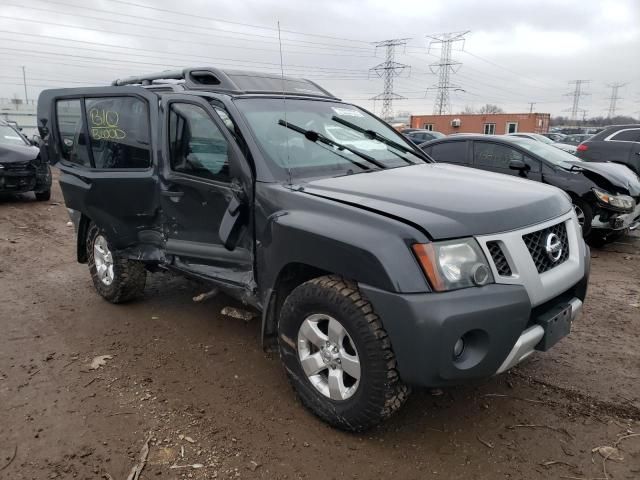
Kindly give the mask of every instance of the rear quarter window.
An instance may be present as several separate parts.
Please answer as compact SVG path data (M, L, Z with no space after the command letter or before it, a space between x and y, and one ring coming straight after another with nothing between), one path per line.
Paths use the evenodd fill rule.
M617 141L640 142L640 129L624 129L626 130L621 130L613 135L609 140Z
M463 165L468 165L467 154L467 141L453 141L451 142L445 142L436 144L429 147L431 150L427 152L432 158L438 162L451 163Z

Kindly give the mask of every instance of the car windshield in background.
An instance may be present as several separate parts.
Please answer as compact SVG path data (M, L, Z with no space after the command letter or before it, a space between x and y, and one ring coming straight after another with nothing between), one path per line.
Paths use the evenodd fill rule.
M416 148L390 127L364 111L354 106L335 102L292 99L283 100L276 98L237 99L235 103L246 119L267 160L279 170L285 179L288 170L294 178L306 178L324 176L335 176L405 166L417 163L425 163L425 158L414 152Z
M25 139L12 128L8 126L4 125L0 125L0 145L28 145Z
M524 138L514 138L515 142L522 148L530 152L539 156L555 165L566 168L570 168L574 164L581 161L580 159L573 155L554 146Z

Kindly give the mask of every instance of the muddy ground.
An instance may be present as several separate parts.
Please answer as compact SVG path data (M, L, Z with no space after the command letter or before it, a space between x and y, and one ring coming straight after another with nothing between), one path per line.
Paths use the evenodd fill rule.
M331 429L304 410L289 387L277 356L261 351L258 321L247 322L219 315L222 308L236 303L222 295L197 304L191 298L204 290L196 284L167 274L150 275L145 300L118 306L105 302L94 292L86 266L75 263L73 233L57 186L51 202L36 202L31 195L0 199L0 479L126 479L148 437L149 459L140 478L193 478L336 479L340 478L455 479L640 479L640 436L640 414L640 237L628 237L602 250L593 250L592 280L584 313L570 337L549 353L541 354L508 374L471 385L448 389L438 396L426 391L415 392L400 413L382 426L363 435L347 434ZM593 448L618 445L618 449L603 466L603 457ZM98 370L90 370L91 361L98 355L111 355Z

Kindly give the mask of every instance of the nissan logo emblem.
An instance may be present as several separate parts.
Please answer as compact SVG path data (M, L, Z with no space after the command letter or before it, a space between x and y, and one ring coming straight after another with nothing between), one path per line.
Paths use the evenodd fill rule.
M545 250L548 257L554 263L558 261L562 255L563 251L561 242L559 237L554 233L550 233L547 237L545 243Z

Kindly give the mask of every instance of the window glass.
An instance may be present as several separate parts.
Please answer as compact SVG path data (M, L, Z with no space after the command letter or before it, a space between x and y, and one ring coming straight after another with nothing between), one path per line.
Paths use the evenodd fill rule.
M212 180L229 181L228 143L222 133L206 112L199 106L188 104L172 103L169 119L170 165L174 171Z
M0 145L21 145L23 146L28 144L22 135L8 125L0 124Z
M287 98L286 103L277 98L245 98L234 101L247 122L268 164L283 178L306 178L345 175L378 169L380 164L385 168L403 167L415 163L424 163L424 158L412 152L414 144L387 124L355 106L338 102ZM372 137L367 129L403 147L398 148ZM374 158L375 163L369 162L365 156ZM316 135L324 140L313 141Z
M146 101L133 97L105 97L85 99L85 105L95 169L118 169L147 168L151 166L149 131L149 116Z
M488 123L484 124L484 134L491 135L495 134L495 123Z
M438 162L461 164L467 164L466 155L467 145L467 141L452 141L450 142L444 142L433 145L430 154L431 157Z
M640 142L640 129L630 129L626 130L622 130L613 136L611 140L619 141L623 141Z
M519 160L528 164L532 167L536 167L540 172L540 165L535 166L535 161L531 159L526 163L525 156L519 151L507 146L489 142L474 142L474 165L480 167L486 167L498 169L509 169L509 165L512 160Z
M90 159L88 151L88 143L85 134L81 100L79 99L71 99L69 100L61 100L56 102L56 121L60 142L61 155L62 159L75 164L91 167Z

